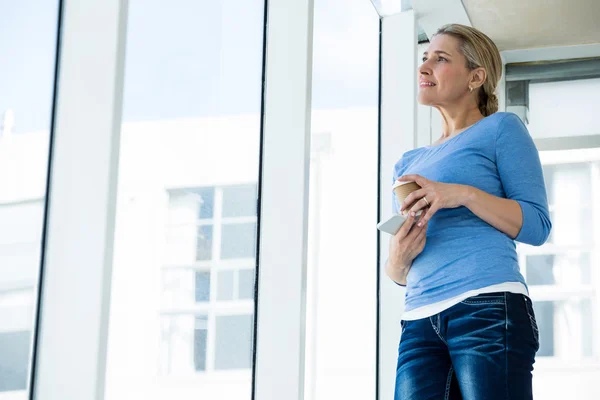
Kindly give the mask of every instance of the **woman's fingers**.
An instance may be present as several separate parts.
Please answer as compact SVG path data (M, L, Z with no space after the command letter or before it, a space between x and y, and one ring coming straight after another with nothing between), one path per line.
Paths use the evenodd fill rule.
M415 201L415 200L423 198L426 194L426 190L424 189L419 189L409 194L402 203L400 211L404 211L407 207Z
M416 222L409 234L409 236L407 239L410 243L414 243L418 242L420 236L425 234L427 233L422 231L426 231L427 226L419 227Z
M420 241L418 246L417 250L420 254L423 251L426 244L426 236L423 236Z
M418 222L419 226L421 226L428 223L428 222L432 217L439 209L440 208L436 205L431 207L430 207L425 214L421 216L420 220Z
M411 228L413 227L415 218L410 212L408 217L402 225L400 229L395 235L396 239L400 240L407 236L409 233Z
M415 213L420 210L423 210L424 213L425 209L425 208L429 207L431 203L427 202L429 201L422 198L421 198L418 202L414 204L414 206L408 211L411 212L415 212Z
M427 225L426 225L422 227L418 227L419 232L415 240L415 244L418 251L421 252L423 249L425 245L426 241Z

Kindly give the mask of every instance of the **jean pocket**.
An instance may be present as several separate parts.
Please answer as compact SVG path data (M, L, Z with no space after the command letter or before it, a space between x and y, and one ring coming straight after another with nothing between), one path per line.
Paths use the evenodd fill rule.
M504 292L499 292L495 293L488 293L480 294L476 296L470 297L462 301L461 300L461 304L472 305L498 304L505 304L506 299Z
M533 305L531 300L528 296L522 295L522 297L524 300L527 313L529 318L533 336L539 350L539 330L536 319L535 314L533 309Z

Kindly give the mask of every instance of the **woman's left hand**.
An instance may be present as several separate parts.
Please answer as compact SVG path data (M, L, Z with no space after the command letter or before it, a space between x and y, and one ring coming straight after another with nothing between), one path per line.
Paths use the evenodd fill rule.
M419 219L418 226L421 226L429 221L434 214L439 210L445 208L456 208L465 205L469 197L470 187L466 185L454 184L449 184L431 181L419 175L413 174L400 177L397 181L406 182L415 182L422 188L410 194L404 201L401 206L400 212L406 215L410 212L416 212L423 209L426 214ZM418 199L420 199L411 209L404 212L406 207Z

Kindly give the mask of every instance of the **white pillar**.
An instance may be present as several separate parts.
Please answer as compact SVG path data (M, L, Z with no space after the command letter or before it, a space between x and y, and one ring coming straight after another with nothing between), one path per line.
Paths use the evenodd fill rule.
M387 218L392 212L392 180L393 166L404 152L414 148L418 144L417 127L417 103L416 99L417 81L417 27L415 13L410 10L402 13L382 18L381 85L381 141L380 178L381 182L380 205L380 220ZM389 279L385 273L384 269L388 254L390 235L380 233L380 282L379 337L379 400L393 400L398 345L400 334L400 318L403 312L404 290Z

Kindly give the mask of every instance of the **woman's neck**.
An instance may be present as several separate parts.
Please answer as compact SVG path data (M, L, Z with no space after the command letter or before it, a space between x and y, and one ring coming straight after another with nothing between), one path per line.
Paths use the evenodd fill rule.
M484 118L477 106L474 107L457 109L450 109L441 107L437 107L440 112L443 120L442 133L442 140L450 138L460 133L480 120Z

